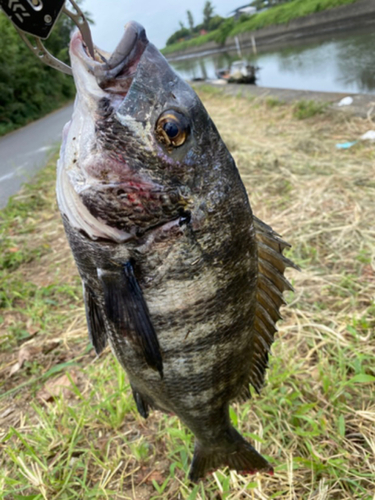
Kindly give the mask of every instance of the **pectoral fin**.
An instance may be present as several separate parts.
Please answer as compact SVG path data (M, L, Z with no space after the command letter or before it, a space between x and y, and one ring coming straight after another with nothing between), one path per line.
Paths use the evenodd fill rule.
M110 271L98 270L98 275L103 286L106 312L109 320L111 321L119 336L127 337L130 341L134 343L135 347L143 353L146 363L153 369L159 371L160 375L163 376L163 367L161 354L158 339L150 317L148 308L141 289L135 276L132 264L129 262L117 271Z

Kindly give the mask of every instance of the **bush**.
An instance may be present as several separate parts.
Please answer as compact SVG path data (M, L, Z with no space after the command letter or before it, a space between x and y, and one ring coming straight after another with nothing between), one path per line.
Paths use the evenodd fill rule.
M57 108L69 99L73 98L75 91L74 83L72 78L44 65L26 46L19 36L11 23L1 11L0 14L0 135L4 134L40 117ZM52 53L65 62L69 64L68 48L72 23L67 17L63 16L56 25L46 45Z

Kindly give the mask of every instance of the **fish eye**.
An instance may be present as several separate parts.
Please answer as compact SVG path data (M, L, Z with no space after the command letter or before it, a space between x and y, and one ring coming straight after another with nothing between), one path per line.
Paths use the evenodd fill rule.
M168 146L178 147L184 144L190 131L189 123L187 119L183 114L173 110L169 110L162 113L158 119L155 128L157 137L159 141Z

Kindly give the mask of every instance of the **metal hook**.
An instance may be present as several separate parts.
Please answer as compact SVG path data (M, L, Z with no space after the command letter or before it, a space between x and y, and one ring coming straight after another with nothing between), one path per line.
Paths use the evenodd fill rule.
M33 45L27 37L21 30L17 30L20 36L25 43L32 52L43 62L49 66L62 72L69 75L72 75L72 70L69 66L53 56L45 47L39 38L33 36L33 40L36 45Z
M81 32L84 41L90 54L94 58L95 56L93 43L90 28L85 16L75 1L76 0L69 0L73 6L77 13L78 14L73 13L64 6L62 11L71 18Z

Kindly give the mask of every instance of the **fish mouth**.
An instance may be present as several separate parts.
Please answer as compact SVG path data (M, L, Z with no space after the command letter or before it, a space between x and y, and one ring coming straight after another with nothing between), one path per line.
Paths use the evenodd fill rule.
M72 61L73 75L82 74L82 69L94 77L98 87L107 92L125 96L134 78L138 64L145 49L149 42L146 36L145 30L138 22L132 21L125 25L125 30L121 40L112 54L100 49L94 44L94 57L91 56L79 30L72 36L70 47L70 52Z

